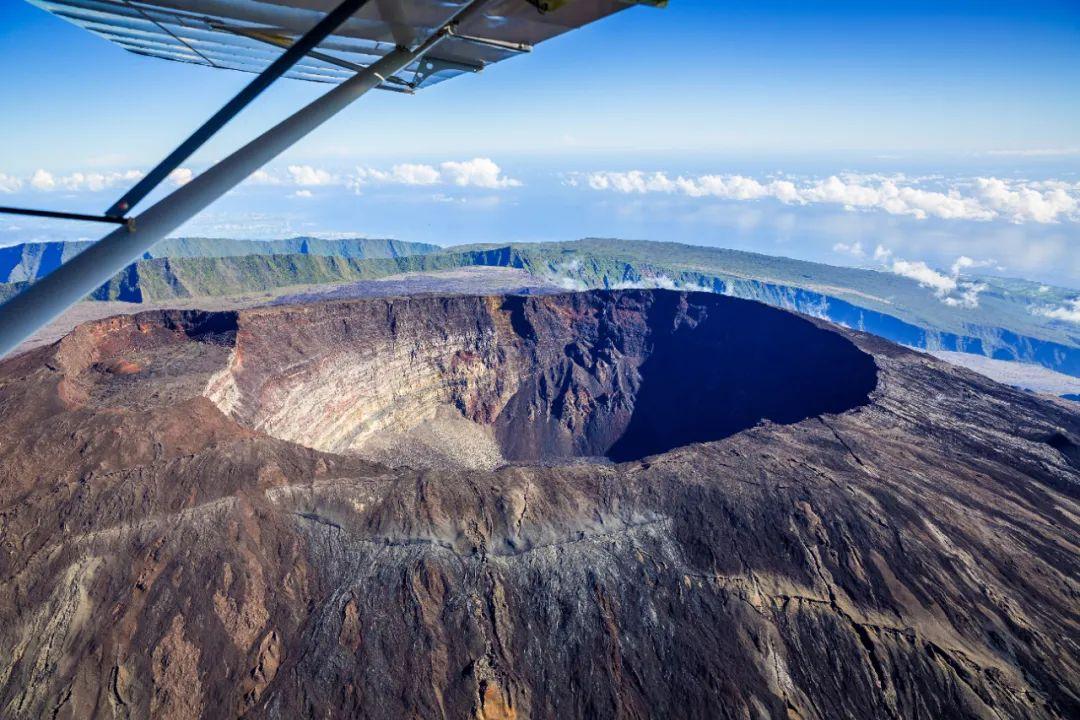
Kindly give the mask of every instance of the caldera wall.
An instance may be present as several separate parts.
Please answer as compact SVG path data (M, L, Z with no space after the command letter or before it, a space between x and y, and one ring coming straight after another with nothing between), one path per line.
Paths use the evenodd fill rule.
M222 409L249 427L314 448L337 452L360 451L374 443L420 444L424 432L453 417L464 422L438 442L488 443L502 461L545 462L573 457L605 456L626 461L691 443L720 439L767 419L785 424L823 413L838 413L865 403L877 380L874 361L840 334L798 316L755 303L714 295L651 291L594 292L550 296L400 298L261 309L241 313L231 364L211 381L206 392Z

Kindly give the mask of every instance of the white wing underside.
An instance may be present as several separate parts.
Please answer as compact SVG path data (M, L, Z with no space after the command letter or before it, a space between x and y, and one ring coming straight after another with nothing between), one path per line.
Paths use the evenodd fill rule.
M262 72L290 44L335 7L340 0L28 0L33 4L135 53L156 58L250 72ZM637 0L574 0L552 12L542 13L525 0L493 0L459 26L458 36L445 40L434 54L414 64L388 82L388 89L410 90L425 87L510 57L541 42L624 9ZM367 67L398 45L409 46L425 39L466 4L465 0L372 0L284 76L291 78L336 84L352 76L359 67Z

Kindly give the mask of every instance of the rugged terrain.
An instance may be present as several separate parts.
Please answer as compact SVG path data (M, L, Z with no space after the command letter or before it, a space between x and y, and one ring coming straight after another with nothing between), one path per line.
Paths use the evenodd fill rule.
M918 281L889 272L835 266L720 248L657 242L594 238L576 241L451 247L437 253L437 246L375 239L329 241L306 238L272 241L184 238L168 240L154 247L153 256L134 263L93 294L95 300L163 304L203 297L203 304L216 306L215 297L303 292L297 287L369 281L402 273L452 271L468 267L509 268L528 272L539 282L576 290L654 287L713 292L755 300L872 333L911 347L1038 365L1080 378L1080 326L1051 312L1076 300L1078 290L1013 278L964 276L967 281L979 283L978 303L946 303ZM0 283L0 302L22 289L27 279L37 277L86 245L77 243L34 243L0 250L0 279L24 281Z
M1065 718L1080 715L1080 416L1075 405L1033 397L883 340L753 302L712 294L641 290L534 296L431 296L314 303L222 312L158 311L85 323L62 340L0 363L0 714L13 718L269 717L476 718L650 717L813 718Z
M389 258L430 253L440 249L435 245L389 239L369 238L353 238L332 240L308 237L256 241L221 238L187 238L166 238L146 253L145 258L243 257L262 255L297 255L330 256L356 259ZM91 245L92 241L18 243L17 245L0 247L0 283L31 281L47 275L58 266Z

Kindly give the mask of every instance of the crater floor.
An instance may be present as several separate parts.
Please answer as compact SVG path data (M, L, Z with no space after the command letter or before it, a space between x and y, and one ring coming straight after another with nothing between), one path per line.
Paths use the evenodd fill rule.
M1068 718L1080 716L1080 566L1080 416L1073 405L1038 398L890 343L762 305L720 296L659 291L623 291L539 296L385 298L224 312L161 311L86 323L57 343L0 363L0 716L7 718L623 718Z

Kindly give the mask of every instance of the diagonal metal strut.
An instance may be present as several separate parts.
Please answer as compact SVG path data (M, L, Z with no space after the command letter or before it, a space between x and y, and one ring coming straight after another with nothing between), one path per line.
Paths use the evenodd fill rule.
M279 57L145 176L105 212L106 216L121 217L126 213L162 182L200 147L276 80L284 74L370 0L344 0L340 4L293 44Z

